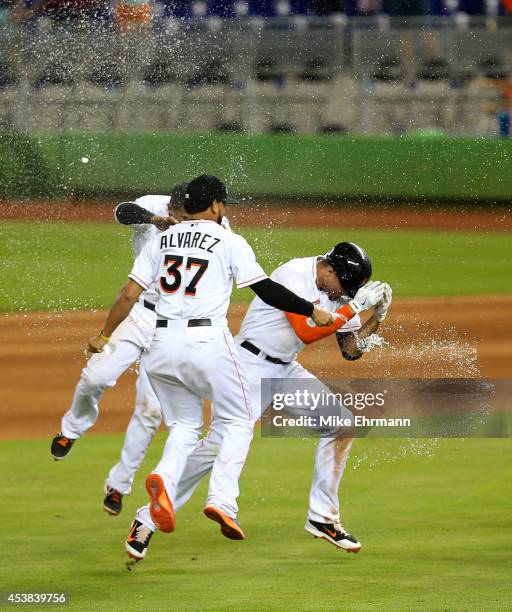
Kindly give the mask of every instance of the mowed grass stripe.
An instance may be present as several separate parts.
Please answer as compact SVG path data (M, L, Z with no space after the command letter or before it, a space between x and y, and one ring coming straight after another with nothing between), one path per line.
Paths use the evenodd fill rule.
M241 228L240 232L249 240L265 270L269 272L278 265L294 257L308 256L325 252L337 242L347 240L355 242L366 248L374 264L374 277L385 279L392 284L396 297L505 293L510 290L505 280L512 277L512 241L508 234L416 231L319 229L269 229ZM115 224L67 223L7 223L0 224L0 311L81 309L109 307L126 278L132 264L131 233L128 228ZM253 295L250 290L234 291L233 301L249 301Z

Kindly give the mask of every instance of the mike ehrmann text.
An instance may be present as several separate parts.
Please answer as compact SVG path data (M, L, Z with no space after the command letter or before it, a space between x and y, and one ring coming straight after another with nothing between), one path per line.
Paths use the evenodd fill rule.
M289 417L279 414L272 417L272 425L276 427L333 427L337 428L342 427L411 427L411 418L372 418L361 415L356 415L352 418L344 418L336 415L326 416L309 416Z

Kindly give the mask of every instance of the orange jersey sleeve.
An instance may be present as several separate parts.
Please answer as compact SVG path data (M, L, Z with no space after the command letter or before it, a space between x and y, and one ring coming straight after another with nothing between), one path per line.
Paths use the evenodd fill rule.
M299 338L304 344L308 344L328 336L335 332L355 315L349 305L345 304L336 311L339 316L331 325L323 327L317 327L313 322L313 326L309 325L307 321L311 322L311 318L298 314L285 312L285 316Z

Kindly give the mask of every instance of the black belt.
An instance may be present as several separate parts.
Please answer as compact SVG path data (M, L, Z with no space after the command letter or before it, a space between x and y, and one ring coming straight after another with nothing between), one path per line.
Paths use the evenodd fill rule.
M144 300L143 303L144 307L152 311L155 311L156 305L146 300Z
M193 319L188 320L187 327L193 327L212 326L211 319ZM168 327L168 320L164 320L158 319L156 322L156 328L164 328Z
M262 351L257 347L250 342L245 339L241 344L241 346L250 352L254 354L259 356ZM278 358L269 356L270 355L265 355L264 359L272 363L284 365L288 365L289 363L282 360Z

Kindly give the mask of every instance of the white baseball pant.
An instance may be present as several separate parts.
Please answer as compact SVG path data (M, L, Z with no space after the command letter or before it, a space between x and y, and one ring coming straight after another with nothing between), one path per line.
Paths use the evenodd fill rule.
M136 395L135 410L128 426L120 460L111 470L105 483L124 494L130 493L134 476L145 456L148 446L159 426L161 419L160 405L144 370L144 358L154 334L156 315L138 302L134 306L130 315L114 332L105 350L92 356L83 370L75 391L71 406L62 419L61 428L63 435L75 439L80 437L95 424L99 413L99 401L106 388L115 386L118 379L134 362L141 359L140 371L136 386Z
M228 329L226 319L212 319L212 326L188 327L188 320L169 320L167 328L157 328L145 365L150 381L162 407L163 419L170 432L161 460L153 471L162 477L168 495L174 505L178 485L190 454L196 446L203 427L204 398L212 400L212 416L211 431L215 431L215 453L208 467L211 472L207 502L217 507L228 516L235 517L238 511L236 499L239 493L238 480L247 455L252 437L254 419L252 414L248 386L240 363L238 350ZM149 512L149 505L138 511L138 518L151 529L156 530Z
M339 487L346 465L353 439L344 437L348 432L342 431L338 437L320 438L317 445L312 483L310 491L308 518L320 522L334 522L340 519L339 500ZM297 388L293 379L316 378L296 361L286 365L271 363L239 346L240 360L249 384L251 402L254 412L253 424L259 419L262 413L261 398L261 378L283 379L283 385L278 392L291 393ZM217 454L219 445L219 435L213 423L208 436L200 441L189 456L181 478L178 484L174 506L176 511L187 502L203 477L209 472ZM341 408L341 418L352 418L352 413L345 408ZM286 409L288 413L299 416L304 412L291 407ZM318 383L318 390L324 389L329 394L329 389ZM243 339L237 337L236 342L238 346Z
M106 486L110 487L126 495L130 494L133 481L136 473L143 461L149 446L160 425L162 418L160 404L150 384L144 365L144 352L139 368L139 374L136 384L136 392L135 409L127 428L119 460L111 469L105 482Z

